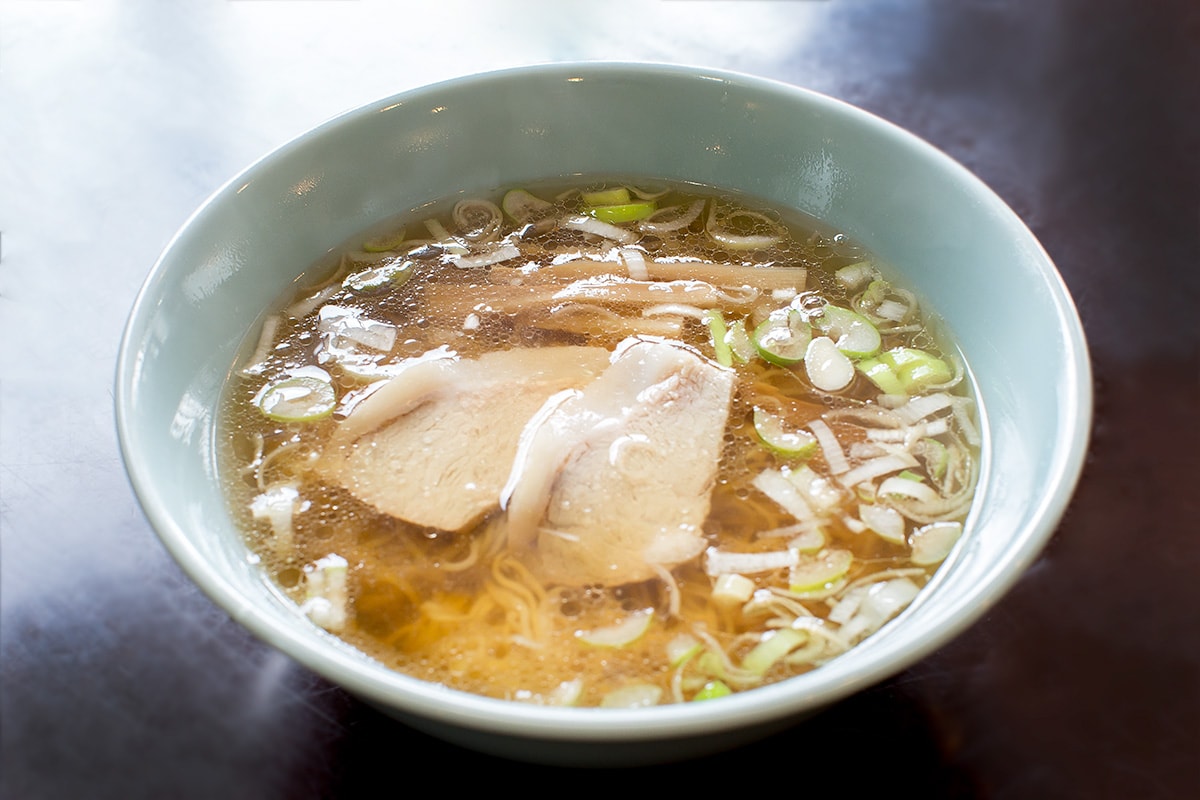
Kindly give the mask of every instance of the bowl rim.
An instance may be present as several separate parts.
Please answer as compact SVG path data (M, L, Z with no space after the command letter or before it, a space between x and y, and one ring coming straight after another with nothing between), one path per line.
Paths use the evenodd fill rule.
M338 113L263 154L211 193L189 216L164 247L138 291L123 332L116 365L114 403L119 448L131 486L158 539L202 592L260 639L365 700L415 716L473 730L563 741L632 741L715 733L774 721L831 703L910 667L975 623L1017 582L1050 539L1080 477L1090 437L1093 409L1091 366L1082 324L1065 282L1040 242L1010 207L974 173L926 140L871 112L815 90L751 74L687 64L626 61L572 61L535 64L473 73L409 89ZM995 211L1013 234L1022 237L1041 261L1039 268L1053 299L1074 379L1066 382L1078 413L1059 435L1059 467L1025 529L1031 532L998 568L999 573L971 590L944 627L906 648L898 659L884 647L856 659L853 670L824 678L820 670L723 699L721 703L671 704L645 709L604 709L539 706L479 696L410 677L282 625L258 609L215 569L191 543L182 525L158 503L152 476L137 459L130 400L138 369L140 337L173 252L210 207L216 205L270 163L386 107L470 85L577 74L599 80L634 74L662 79L720 80L733 88L758 90L868 126L905 147L918 150Z

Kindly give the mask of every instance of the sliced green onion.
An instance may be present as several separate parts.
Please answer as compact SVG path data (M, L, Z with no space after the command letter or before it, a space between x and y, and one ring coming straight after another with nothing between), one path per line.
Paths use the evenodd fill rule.
M701 701L714 699L727 696L733 693L730 687L721 680L713 680L708 682L692 697L692 701Z
M888 365L906 391L911 392L919 392L929 386L948 382L954 375L952 368L943 360L923 350L906 347L897 347L880 354L879 360Z
M628 189L621 187L582 193L581 197L585 206L593 206L627 204L632 200Z
M804 360L806 372L813 386L822 391L835 392L845 388L852 382L855 372L854 365L829 337L821 336L812 338L806 350Z
M661 697L663 689L657 686L639 683L626 686L610 692L602 698L599 704L600 708L639 708L657 705Z
M523 189L514 189L509 191L504 195L501 205L505 213L518 223L525 223L552 210L553 204L534 195Z
M632 244L639 238L634 232L586 215L573 215L568 217L562 222L562 226L569 229L588 233L625 244Z
M790 549L759 552L724 551L710 546L705 552L705 573L718 579L729 574L758 573L793 566L800 560L798 554Z
M347 584L348 561L337 554L330 554L305 567L305 576L306 598L300 609L315 623L329 631L338 631L344 627L347 619L348 591Z
M867 318L850 310L833 305L826 305L822 310L809 318L812 327L834 340L836 347L850 358L857 359L875 355L881 349L881 338L878 330Z
M734 360L740 363L748 363L755 357L756 349L746 328L744 319L739 318L726 325L725 341L728 345Z
M695 656L703 651L703 643L696 637L688 633L680 633L667 643L667 654L669 666L673 668L677 668Z
M758 438L770 450L785 457L798 458L808 458L816 452L818 445L818 439L806 430L784 430L780 417L756 407L753 414L753 425Z
M639 223L638 228L646 232L659 233L673 232L688 227L699 217L702 212L706 201L701 198L685 208L681 206L670 206L656 211Z
M721 679L728 677L726 667L721 657L710 650L706 650L697 657L695 666L697 670L703 674L712 676Z
M905 396L907 392L904 385L890 366L879 358L869 358L856 363L857 369L861 372L885 394Z
M841 549L830 549L822 552L813 557L804 557L791 571L789 579L789 589L795 593L805 593L826 589L845 577L853 563L853 556L850 551Z
M715 309L705 313L704 320L709 329L714 350L714 356L717 362L723 366L732 366L733 356L731 348L726 338L727 330L722 313Z
M423 221L424 226L440 248L446 253L459 256L468 254L470 250L464 241L451 235L440 221L435 218L428 218Z
M588 631L579 631L575 634L581 641L594 646L616 648L624 647L640 638L648 629L653 619L654 614L653 609L643 609L632 613L629 617L616 624Z
M546 698L547 704L557 706L573 706L577 704L583 692L584 683L580 678L560 683Z
M811 327L800 311L789 308L774 312L755 329L751 337L752 343L761 357L770 363L782 366L790 366L803 360L812 336Z
M859 286L879 277L879 273L870 260L864 260L839 268L835 273L837 280L848 289L857 290Z
M770 247L778 243L783 237L781 225L763 214L743 209L737 209L719 214L717 205L714 201L710 207L705 229L710 238L727 249L736 251L762 249ZM736 231L742 228L751 232L745 234Z
M726 573L716 577L712 593L713 600L718 603L733 604L742 604L750 600L756 588L754 581L742 575L734 573Z
M343 286L359 293L369 293L378 291L386 287L394 289L404 285L411 277L414 271L415 262L394 258L372 268L353 273L343 280Z
M934 480L940 480L944 477L949 461L949 452L947 447L939 440L932 438L923 438L919 444L916 453L925 463L926 469Z
M397 230L378 236L370 238L363 242L362 249L367 252L373 253L391 251L400 246L405 239L406 229L402 227Z
M656 203L652 201L594 206L589 206L584 209L584 213L603 221L615 224L639 221L649 217L656 209Z
M479 241L491 239L499 230L503 222L503 216L500 208L490 201L477 198L470 198L459 201L453 208L452 215L455 225L461 235L470 241Z
M254 399L254 403L267 418L281 422L309 422L331 416L337 401L335 390L328 376L323 379L311 374L293 376L265 386Z
M912 550L912 562L918 565L930 565L939 563L947 557L962 534L963 527L960 522L935 522L923 526L913 531L909 536L909 543Z
M911 498L921 503L935 503L939 498L937 491L924 483L905 479L897 476L892 476L883 481L877 490L880 496L904 497Z
M842 491L831 480L819 474L806 463L798 466L785 467L782 472L786 479L800 491L806 503L816 511L832 511L841 504L843 497Z
M883 581L871 584L861 595L851 617L840 628L841 637L850 642L855 642L878 630L890 619L910 604L919 592L919 586L906 578L898 578L888 581Z
M809 633L791 628L782 628L766 634L763 639L748 652L742 661L742 668L758 676L764 675L775 664L793 650L807 642Z
M300 502L300 495L295 485L290 483L271 486L262 493L256 496L250 504L251 513L256 520L266 519L271 527L275 545L281 552L291 547L294 539L293 519Z
M670 192L670 187L659 188L657 187L651 188L634 186L630 186L629 189L633 195L643 200L656 200L664 196Z
M864 308L873 309L880 305L886 298L891 289L890 283L882 279L877 279L870 282L861 297L860 303Z
M859 519L872 531L888 542L895 544L905 544L905 520L899 512L889 506L877 504L861 503L859 507Z

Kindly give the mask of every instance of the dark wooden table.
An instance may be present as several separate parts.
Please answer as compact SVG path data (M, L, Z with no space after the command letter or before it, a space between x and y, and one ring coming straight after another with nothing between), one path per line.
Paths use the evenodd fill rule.
M423 774L467 790L612 788L689 796L729 791L802 797L1185 798L1200 796L1200 174L1200 5L1193 0L744 0L389 4L364 0L109 0L0 0L0 755L0 798L223 798L400 796ZM118 459L110 405L114 358L125 315L157 252L200 200L254 158L338 111L424 83L501 66L582 58L700 63L804 85L860 105L929 139L994 187L1038 235L1066 278L1088 331L1096 379L1096 419L1091 451L1076 497L1045 553L1009 595L964 635L904 673L764 742L695 763L589 773L504 762L443 745L383 716L249 636L198 592L167 557L136 505Z

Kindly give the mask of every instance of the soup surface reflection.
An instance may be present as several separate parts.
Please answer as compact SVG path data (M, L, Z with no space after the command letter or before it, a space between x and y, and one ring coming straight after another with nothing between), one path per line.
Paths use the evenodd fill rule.
M380 223L305 273L312 279L266 315L227 386L221 426L221 464L233 510L269 576L313 621L395 670L469 692L532 703L627 707L713 699L808 671L856 646L909 605L960 537L976 480L979 437L962 364L919 302L873 254L815 221L703 187L590 180L573 186L535 185L474 197L462 195Z

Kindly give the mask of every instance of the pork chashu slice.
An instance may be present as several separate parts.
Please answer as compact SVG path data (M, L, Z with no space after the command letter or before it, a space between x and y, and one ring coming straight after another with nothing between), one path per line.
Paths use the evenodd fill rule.
M526 429L514 469L503 494L509 547L532 548L533 567L543 578L560 583L613 585L649 579L700 554L705 546L701 528L709 512L735 381L734 374L677 341L633 336L615 349L610 366L590 385L551 398Z
M588 384L607 367L609 354L604 348L565 346L491 352L476 359L462 359L443 349L405 363L400 372L358 404L338 427L318 466L326 478L382 512L417 525L457 532L498 508L500 494L512 467L522 429L548 398L559 392Z

